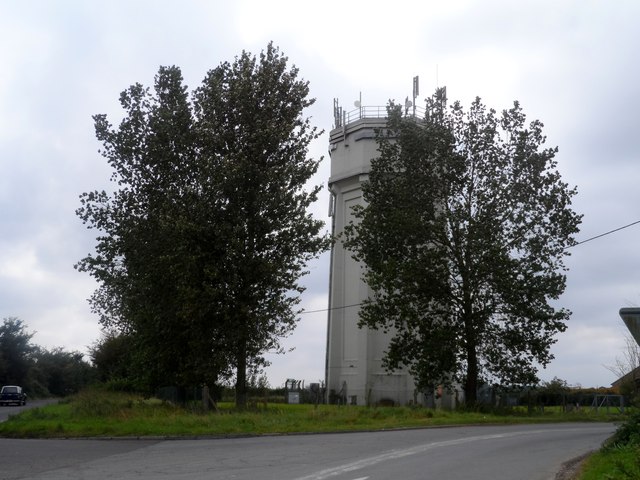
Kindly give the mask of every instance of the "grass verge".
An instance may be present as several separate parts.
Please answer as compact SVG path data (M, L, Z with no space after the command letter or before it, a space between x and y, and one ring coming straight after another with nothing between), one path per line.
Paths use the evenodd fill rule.
M579 412L562 413L558 410L546 409L545 413L527 414L526 409L511 409L499 414L474 411L450 411L405 407L368 407L321 405L298 405L270 404L265 408L237 412L231 404L221 404L219 412L200 413L195 406L191 409L180 407L155 399L146 399L133 395L95 390L87 390L60 403L23 412L0 424L0 436L29 438L38 437L129 437L150 436L175 437L226 435L253 435L373 430L470 424L505 424L580 421L620 421L620 414L596 413L587 408Z
M610 449L604 449L594 454L588 458L582 467L581 472L578 476L579 480L623 480L640 479L640 446L624 446Z
M589 457L582 467L578 476L579 480L635 480L640 479L640 412L636 411L630 415L600 451Z

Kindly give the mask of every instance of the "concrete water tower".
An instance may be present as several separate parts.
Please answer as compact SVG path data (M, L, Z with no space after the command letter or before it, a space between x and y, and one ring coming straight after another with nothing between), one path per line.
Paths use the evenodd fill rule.
M343 401L350 404L364 405L377 403L382 400L391 401L397 404L406 404L415 400L416 396L413 378L405 371L399 371L389 374L382 366L382 359L391 337L381 331L358 327L359 315L359 305L370 296L370 290L363 281L361 265L353 259L350 252L345 249L339 237L332 249L331 256L326 368L326 382L329 401ZM330 131L329 149L331 164L329 187L331 195L330 215L332 219L332 233L338 236L353 219L352 207L363 203L361 186L368 176L371 160L379 155L375 131L386 126L387 107L366 107L359 101L355 102L356 110L346 113L334 99L334 128ZM417 77L414 81L414 106L417 83Z

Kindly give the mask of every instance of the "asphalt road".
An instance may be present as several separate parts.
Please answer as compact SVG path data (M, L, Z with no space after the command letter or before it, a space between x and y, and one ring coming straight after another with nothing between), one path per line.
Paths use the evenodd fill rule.
M0 422L6 421L10 415L14 415L22 411L29 409L47 405L59 401L55 399L41 399L32 401L28 399L27 401L27 405L23 406L7 405L0 406ZM2 479L1 474L0 479Z
M571 424L504 426L480 426L339 434L297 435L244 438L179 440L22 440L0 439L0 479L121 479L312 480L466 479L515 479L532 480L553 479L563 462L597 448L616 428L611 424Z

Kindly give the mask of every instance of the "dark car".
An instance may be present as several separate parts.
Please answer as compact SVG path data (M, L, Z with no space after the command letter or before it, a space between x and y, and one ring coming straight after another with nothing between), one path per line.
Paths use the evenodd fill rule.
M12 404L21 405L26 405L27 395L23 392L22 387L13 385L3 386L0 392L0 405L8 405Z

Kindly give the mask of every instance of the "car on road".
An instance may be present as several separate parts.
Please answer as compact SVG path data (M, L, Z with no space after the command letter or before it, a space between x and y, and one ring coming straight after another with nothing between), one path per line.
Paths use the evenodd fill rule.
M27 395L23 392L22 387L14 385L8 385L1 388L0 393L0 405L8 405L12 404L21 405L26 405Z

